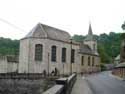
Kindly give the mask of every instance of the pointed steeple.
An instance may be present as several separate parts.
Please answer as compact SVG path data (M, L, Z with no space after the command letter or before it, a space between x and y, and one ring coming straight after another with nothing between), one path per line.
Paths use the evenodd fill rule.
M89 26L88 35L93 35L91 24L89 21Z
M89 21L89 25L88 34L84 40L85 41L90 41L95 40L93 34L91 24Z

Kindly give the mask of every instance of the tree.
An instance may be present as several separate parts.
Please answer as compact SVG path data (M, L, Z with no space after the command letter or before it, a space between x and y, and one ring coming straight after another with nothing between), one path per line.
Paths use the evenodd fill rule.
M1 36L0 41L0 54L5 55L18 55L19 53L19 40L12 40L8 38L2 38Z

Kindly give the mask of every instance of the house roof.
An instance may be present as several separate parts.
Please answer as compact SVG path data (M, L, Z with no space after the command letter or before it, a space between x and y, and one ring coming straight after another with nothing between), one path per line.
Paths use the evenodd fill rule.
M32 31L28 33L24 38L29 38L33 37L38 38L47 38L59 40L65 41L69 41L69 40L71 37L69 33L67 32L53 27L39 23L31 30Z
M82 43L81 42L80 47L79 53L84 54L89 54L99 56L98 52L94 52L88 45Z
M116 60L120 60L120 54L114 59Z
M116 68L121 67L125 67L125 62L123 62L119 64L116 66Z

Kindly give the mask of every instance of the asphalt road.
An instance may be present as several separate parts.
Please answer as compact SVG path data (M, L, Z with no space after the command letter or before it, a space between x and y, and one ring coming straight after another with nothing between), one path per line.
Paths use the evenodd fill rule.
M95 74L85 77L88 79L86 79L90 88L90 90L91 90L93 94L125 94L125 81L120 80L112 76L111 76L109 72L101 72L103 73Z

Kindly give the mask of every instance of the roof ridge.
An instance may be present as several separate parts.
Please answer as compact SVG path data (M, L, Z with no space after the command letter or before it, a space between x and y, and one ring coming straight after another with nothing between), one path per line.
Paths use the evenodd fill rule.
M41 23L40 24L44 26L45 26L58 30L60 32L64 32L70 35L67 31L61 29L48 25Z
M41 30L43 30L43 31L45 35L45 37L48 37L48 35L46 31L43 27L41 23L39 21L38 25L40 26Z

